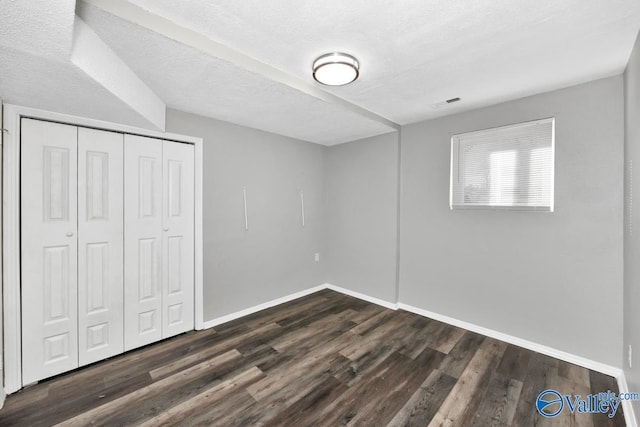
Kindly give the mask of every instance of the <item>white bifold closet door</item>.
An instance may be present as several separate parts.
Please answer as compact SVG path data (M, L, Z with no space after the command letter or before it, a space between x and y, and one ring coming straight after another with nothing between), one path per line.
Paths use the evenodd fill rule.
M193 329L194 319L194 145L22 118L21 126L22 344L23 384L27 384Z
M79 365L81 366L111 357L124 351L123 325L123 195L123 134L78 127L78 321Z
M163 141L163 236L162 274L163 288L163 339L194 329L194 210L194 146L190 144Z
M123 135L115 133L23 118L21 127L22 137L21 155L22 205L22 277L23 383L27 384L123 352L123 264L122 235L123 231L122 176Z
M78 367L77 325L77 127L24 119L21 123L21 172L22 194L21 206L22 220L22 243L21 248L22 270L22 335L23 383L27 384Z
M125 350L132 349L193 329L194 323L194 190L194 150L192 145L125 134L125 325Z

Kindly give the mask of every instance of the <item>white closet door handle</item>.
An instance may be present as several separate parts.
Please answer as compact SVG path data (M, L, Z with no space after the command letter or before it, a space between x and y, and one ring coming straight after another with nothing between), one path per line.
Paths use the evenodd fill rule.
M72 232L67 232L66 235L66 237L73 237L74 233Z
M164 230L165 232L169 231L169 228L164 228Z

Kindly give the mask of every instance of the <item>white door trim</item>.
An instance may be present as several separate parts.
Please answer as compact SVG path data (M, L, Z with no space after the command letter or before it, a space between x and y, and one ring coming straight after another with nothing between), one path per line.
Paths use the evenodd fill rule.
M3 407L6 395L4 389L4 341L3 337L0 334L0 409ZM0 163L2 162L2 143L4 139L2 109L3 111L3 102L0 98ZM0 261L0 299L2 298L2 264ZM0 300L0 331L3 329L3 312ZM2 220L2 209L0 206L0 224ZM2 241L2 236L1 225L0 228L0 245ZM2 192L0 189L0 201ZM0 247L0 255L2 252L2 248ZM0 165L0 171L2 170L2 166Z
M2 231L3 235L2 254L3 261L2 282L4 286L3 298L4 366L4 388L7 393L14 393L22 387L21 345L20 274L20 119L25 117L63 123L78 126L120 132L194 144L195 151L195 270L195 329L204 329L203 308L203 234L202 213L203 142L202 138L166 133L80 117L13 105L5 104L3 114L4 129L3 160L3 192L2 200L4 209L2 221Z

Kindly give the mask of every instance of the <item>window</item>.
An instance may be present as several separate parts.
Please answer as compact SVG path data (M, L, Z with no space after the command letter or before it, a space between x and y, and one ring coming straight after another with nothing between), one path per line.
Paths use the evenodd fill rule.
M451 166L450 209L468 208L517 209L526 210L553 211L554 163L554 118L455 135L451 138Z

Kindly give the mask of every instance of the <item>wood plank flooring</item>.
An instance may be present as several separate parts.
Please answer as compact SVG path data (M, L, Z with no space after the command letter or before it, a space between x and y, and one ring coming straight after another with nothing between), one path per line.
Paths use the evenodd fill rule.
M8 397L0 414L0 424L25 426L56 425L70 426L103 425L187 426L196 425L233 426L386 426L624 426L624 418L621 407L612 420L603 414L572 414L566 408L557 418L544 418L536 412L535 401L541 391L551 387L565 394L587 394L619 390L613 378L515 346L403 311L394 311L327 290L203 331L189 333L37 384Z

